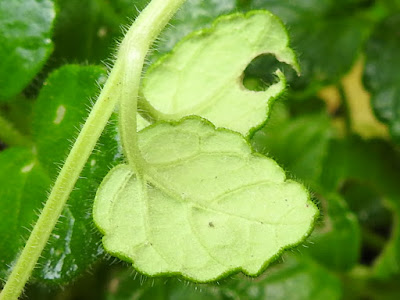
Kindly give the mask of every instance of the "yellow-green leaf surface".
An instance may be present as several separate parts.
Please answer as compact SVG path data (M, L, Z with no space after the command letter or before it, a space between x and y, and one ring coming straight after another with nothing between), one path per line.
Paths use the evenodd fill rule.
M217 130L208 122L192 117L175 124L167 123L158 123L139 132L139 145L146 164L140 176L136 176L129 165L120 165L111 170L98 190L94 206L94 220L104 235L103 244L107 251L121 258L132 262L134 267L146 275L178 274L195 281L203 282L217 279L229 273L241 271L249 275L258 275L268 263L286 248L299 243L309 234L318 211L303 186L286 178L283 170L271 159L251 152L251 148L239 134L225 130Z
M216 126L230 129L246 135L265 122L272 101L283 92L286 84L283 74L277 69L277 82L268 87L265 91L258 92L247 90L243 85L242 80L243 72L249 63L258 56L264 54L274 54L279 61L292 65L298 71L298 66L293 52L288 46L288 38L286 30L278 18L266 11L255 11L245 15L237 14L219 18L210 29L203 30L190 35L176 46L171 54L164 57L147 71L142 91L144 98L141 105L148 109L152 105L154 119L167 119L176 120L188 115L198 115L209 120Z

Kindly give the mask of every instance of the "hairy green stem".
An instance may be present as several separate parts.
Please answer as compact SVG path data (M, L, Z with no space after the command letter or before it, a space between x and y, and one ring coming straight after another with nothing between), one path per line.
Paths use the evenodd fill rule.
M32 143L31 142L27 137L23 135L6 119L0 114L0 140L6 144L6 145L13 146L28 146Z
M138 95L142 69L145 57L151 44L165 26L175 12L186 0L155 0L150 3L157 9L151 9L143 11L140 15L137 22L137 26L132 27L128 32L127 36L120 46L118 56L128 58L123 61L124 76L121 81L121 85L120 94L121 92L120 124L121 138L125 155L129 163L138 174L141 174L141 169L144 163L137 142L136 124Z
M48 240L51 233L85 164L110 117L118 101L121 101L121 125L123 145L128 159L136 167L136 161L141 161L136 156L139 152L136 142L136 117L137 95L144 59L151 44L179 7L186 0L153 0L146 8L138 18L126 35L120 47L116 62L105 85L62 168L47 201L31 234L0 295L0 300L10 300L18 298L30 276L35 265Z

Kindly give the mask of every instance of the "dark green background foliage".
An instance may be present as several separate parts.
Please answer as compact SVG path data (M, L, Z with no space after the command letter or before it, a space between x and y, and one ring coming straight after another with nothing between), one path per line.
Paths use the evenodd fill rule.
M268 9L278 15L286 24L302 68L301 77L272 57L266 56L255 59L244 72L244 86L254 90L262 89L273 81L272 73L277 66L285 71L290 85L285 97L277 102L266 126L254 134L251 141L255 150L273 158L288 171L288 176L304 183L310 190L322 213L310 238L301 246L287 252L258 278L252 279L239 274L215 284L197 284L184 282L179 279L151 279L135 273L124 263L112 261L103 251L100 241L101 237L92 222L91 209L96 188L110 168L123 159L120 148L115 115L110 121L80 178L41 258L26 292L28 299L340 299L398 299L400 295L400 148L400 1L389 0L189 0L162 34L147 61L152 62L173 48L177 41L192 31L209 26L218 15L254 9ZM111 62L118 41L122 36L122 26L128 26L149 1L131 0L0 0L0 117L5 120L0 127L0 279L5 279L35 222L60 167L106 77L105 68L100 66L102 62ZM350 99L343 88L341 80L359 58L363 59L363 84L371 96L371 107L376 117L388 127L390 135L367 138L353 131L349 101L357 103L358 99ZM333 109L321 98L320 90L328 85L339 87L341 102Z

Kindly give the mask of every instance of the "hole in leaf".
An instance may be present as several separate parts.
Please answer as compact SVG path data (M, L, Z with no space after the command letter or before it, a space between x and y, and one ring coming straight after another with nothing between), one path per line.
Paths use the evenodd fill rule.
M246 89L254 91L262 91L267 89L270 85L274 84L277 80L275 73L278 68L287 76L292 68L288 65L277 60L275 56L271 54L263 54L253 59L243 72L243 84Z
M361 263L368 265L371 265L381 252L384 246L390 237L391 231L393 225L392 214L384 205L382 197L375 189L366 183L360 182L353 180L349 180L342 187L341 192L346 200L349 207L356 215L361 226L362 238Z

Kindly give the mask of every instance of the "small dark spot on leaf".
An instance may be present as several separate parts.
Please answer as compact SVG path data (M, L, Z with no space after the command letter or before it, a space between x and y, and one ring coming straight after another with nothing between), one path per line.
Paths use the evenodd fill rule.
M306 207L308 208L309 206L307 203Z
M213 222L210 222L208 223L209 227L214 227L214 226Z

